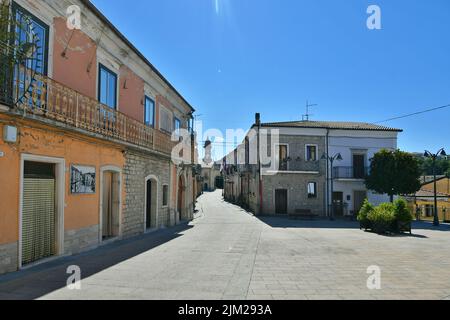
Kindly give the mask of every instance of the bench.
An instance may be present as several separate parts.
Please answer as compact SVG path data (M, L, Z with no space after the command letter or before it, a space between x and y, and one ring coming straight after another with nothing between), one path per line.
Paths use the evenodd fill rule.
M289 218L294 219L300 219L304 218L312 220L313 219L317 217L318 217L318 215L313 213L312 212L310 209L296 209L293 213L289 213Z

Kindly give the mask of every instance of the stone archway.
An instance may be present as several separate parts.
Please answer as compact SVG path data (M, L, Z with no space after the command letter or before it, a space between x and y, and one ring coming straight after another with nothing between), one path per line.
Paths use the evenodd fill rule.
M144 232L158 227L158 209L159 203L158 199L159 193L159 182L157 177L153 175L150 175L145 178L144 211Z

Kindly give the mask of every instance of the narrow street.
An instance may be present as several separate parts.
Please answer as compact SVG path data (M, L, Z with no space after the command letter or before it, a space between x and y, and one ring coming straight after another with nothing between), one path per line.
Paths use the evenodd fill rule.
M223 202L220 190L200 197L197 206L199 211L195 220L191 223L159 231L126 241L114 243L80 255L60 259L16 273L0 277L0 299L351 299L443 299L450 296L450 258L444 249L450 246L450 229L447 225L432 231L428 224L416 224L413 236L384 237L360 231L356 222L304 221L294 221L282 218L267 218L259 219L233 205ZM66 289L67 269L71 264L81 267L81 290ZM367 267L377 265L381 270L381 290L371 290L367 289Z

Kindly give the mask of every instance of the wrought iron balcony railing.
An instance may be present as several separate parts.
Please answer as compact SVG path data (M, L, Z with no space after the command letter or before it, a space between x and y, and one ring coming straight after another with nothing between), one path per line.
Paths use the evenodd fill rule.
M367 167L360 167L356 166L352 167L344 167L340 166L338 167L334 167L333 170L333 178L338 179L365 179L369 172L369 168Z
M83 95L74 90L63 85L47 77L37 74L29 90L29 94L20 102L16 104L18 109L25 113L24 115L30 114L57 121L66 125L104 136L103 137L117 139L138 146L167 154L171 154L172 151L177 142L172 141L171 136L149 126L107 106L94 99ZM19 79L27 78L15 76L13 94L18 96L22 86Z

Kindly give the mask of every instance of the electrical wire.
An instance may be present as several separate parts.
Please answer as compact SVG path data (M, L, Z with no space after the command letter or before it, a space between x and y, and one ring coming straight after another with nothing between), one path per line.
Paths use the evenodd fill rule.
M373 124L378 124L401 119L414 116L434 111L439 110L450 107L450 104L442 106L439 107L433 108L432 108L425 110L412 113L400 116L399 116L376 122Z

